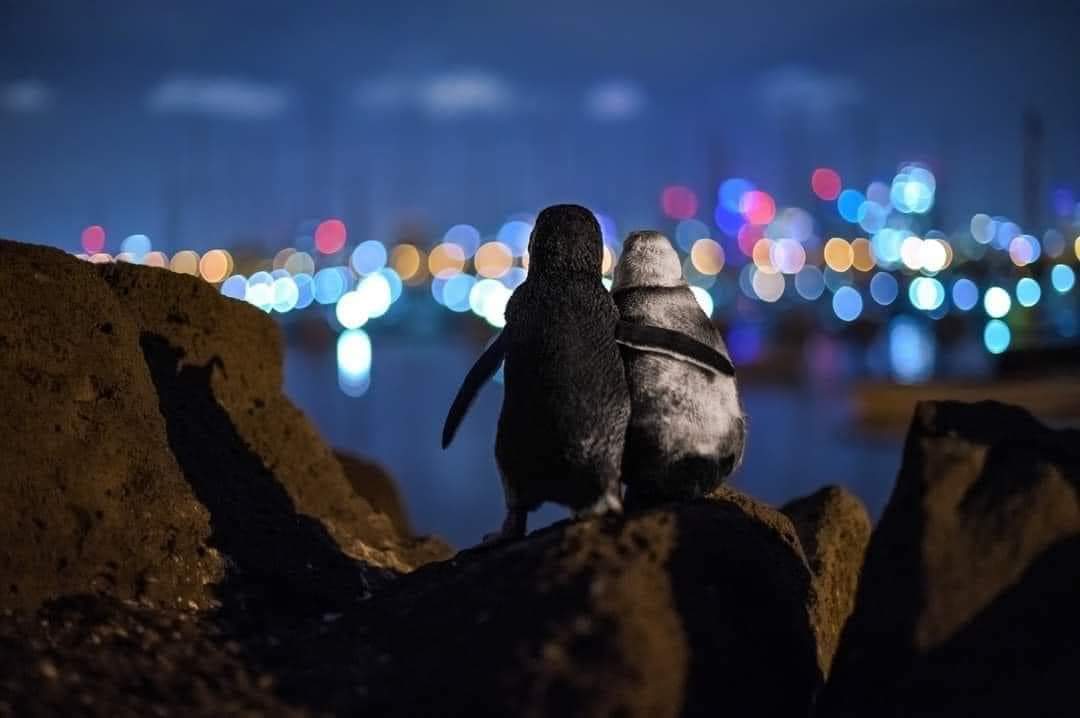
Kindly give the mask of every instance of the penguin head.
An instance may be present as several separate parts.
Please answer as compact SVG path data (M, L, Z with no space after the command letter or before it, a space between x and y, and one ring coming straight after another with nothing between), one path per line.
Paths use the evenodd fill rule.
M591 275L600 281L603 256L603 246L599 224L590 210L577 205L556 205L545 208L537 217L529 241L529 274L554 277L578 273Z
M614 272L612 291L635 287L677 287L686 285L678 255L668 239L664 235L654 231L637 231L631 233L624 242L622 254Z

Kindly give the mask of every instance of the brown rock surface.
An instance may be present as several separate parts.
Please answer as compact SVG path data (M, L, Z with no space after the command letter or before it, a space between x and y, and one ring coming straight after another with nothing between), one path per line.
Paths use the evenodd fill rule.
M173 605L207 605L212 597L207 585L222 577L222 559L209 545L210 513L196 500L169 448L165 425L147 366L138 350L139 332L130 315L99 278L93 266L54 249L0 241L0 423L0 607L29 608L46 598L75 592L97 591Z
M376 597L373 611L385 613L385 632L372 635L382 654L371 679L369 711L380 714L557 715L605 716L742 715L806 715L821 679L809 609L811 578L790 522L778 512L729 490L710 499L660 508L624 517L558 524L518 542L466 551L450 562L429 565L399 580L391 591Z
M272 597L276 605L346 605L367 596L371 583L450 552L443 542L400 536L390 520L352 490L332 452L282 393L281 336L273 320L247 304L226 299L202 280L157 269L125 264L94 266L55 249L0 241L0 389L6 400L0 419L0 570L3 576L0 607L31 608L50 598L85 591L160 604L207 607L223 600L235 608Z
M851 493L839 487L827 486L811 495L786 504L781 511L790 518L798 535L814 578L811 608L821 670L827 676L841 631L852 610L865 551L871 534L871 520L861 501Z
M896 486L868 548L854 611L844 631L822 699L821 716L903 715L1075 715L1074 678L1080 670L1080 622L1075 616L1080 592L1080 431L1048 429L1022 409L994 403L926 402L918 406L906 443L903 462Z

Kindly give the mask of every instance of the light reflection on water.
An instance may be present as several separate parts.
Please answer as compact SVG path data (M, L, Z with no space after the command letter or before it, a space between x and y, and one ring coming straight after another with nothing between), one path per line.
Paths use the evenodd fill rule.
M441 535L459 548L472 545L501 522L503 509L502 491L493 457L494 434L502 388L492 382L481 392L451 447L443 452L438 443L444 417L459 384L480 350L472 343L442 338L424 339L381 336L376 339L370 389L361 398L348 397L339 390L334 353L311 354L289 347L286 364L286 391L334 447L375 459L389 470L398 482L414 524L420 532ZM744 391L744 404L750 418L750 433L745 460L733 483L740 488L775 505L830 483L843 485L861 497L876 518L888 496L899 467L901 438L871 441L857 437L846 419L846 397L825 390L751 387ZM530 528L536 528L567 515L559 507L547 506L530 516Z

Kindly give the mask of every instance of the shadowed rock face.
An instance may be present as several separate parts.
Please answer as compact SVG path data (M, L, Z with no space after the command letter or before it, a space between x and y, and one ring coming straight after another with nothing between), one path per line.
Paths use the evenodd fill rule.
M125 264L94 266L54 249L0 241L0 394L5 398L0 420L0 575L0 607L31 608L52 597L81 592L99 593L164 605L207 607L226 599L231 587L245 586L245 594L273 592L334 605L364 597L373 583L423 561L450 555L444 543L401 536L390 520L352 490L335 458L304 417L282 394L281 341L275 322L251 306L226 299L202 280L157 269Z
M853 613L843 633L822 702L821 715L1059 715L1075 702L1072 680L1080 669L1080 625L1074 616L1080 597L1080 431L1051 431L1022 409L990 402L971 404L941 402L919 404L908 436L902 466L894 492L869 545Z

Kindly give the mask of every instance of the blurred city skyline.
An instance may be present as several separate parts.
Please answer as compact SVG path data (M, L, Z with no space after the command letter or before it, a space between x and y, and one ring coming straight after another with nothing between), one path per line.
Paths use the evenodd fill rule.
M696 3L661 8L649 3L421 4L387 7L345 3L191 3L170 7L155 3L47 3L21 4L0 1L0 163L0 235L77 250L82 227L102 224L112 240L140 232L165 251L251 244L269 249L290 245L300 221L336 216L347 219L352 237L388 240L402 221L413 221L437 238L451 225L465 221L491 233L509 216L557 201L575 200L619 219L619 232L661 223L659 194L666 185L685 185L707 199L725 177L747 177L788 206L812 201L809 175L816 166L834 167L852 187L890 179L902 164L916 160L932 168L939 181L935 210L944 231L965 225L975 212L1024 217L1024 115L1033 112L1044 130L1037 152L1041 220L1049 219L1054 191L1074 192L1080 179L1080 100L1073 91L1080 9L1072 2L832 2Z

